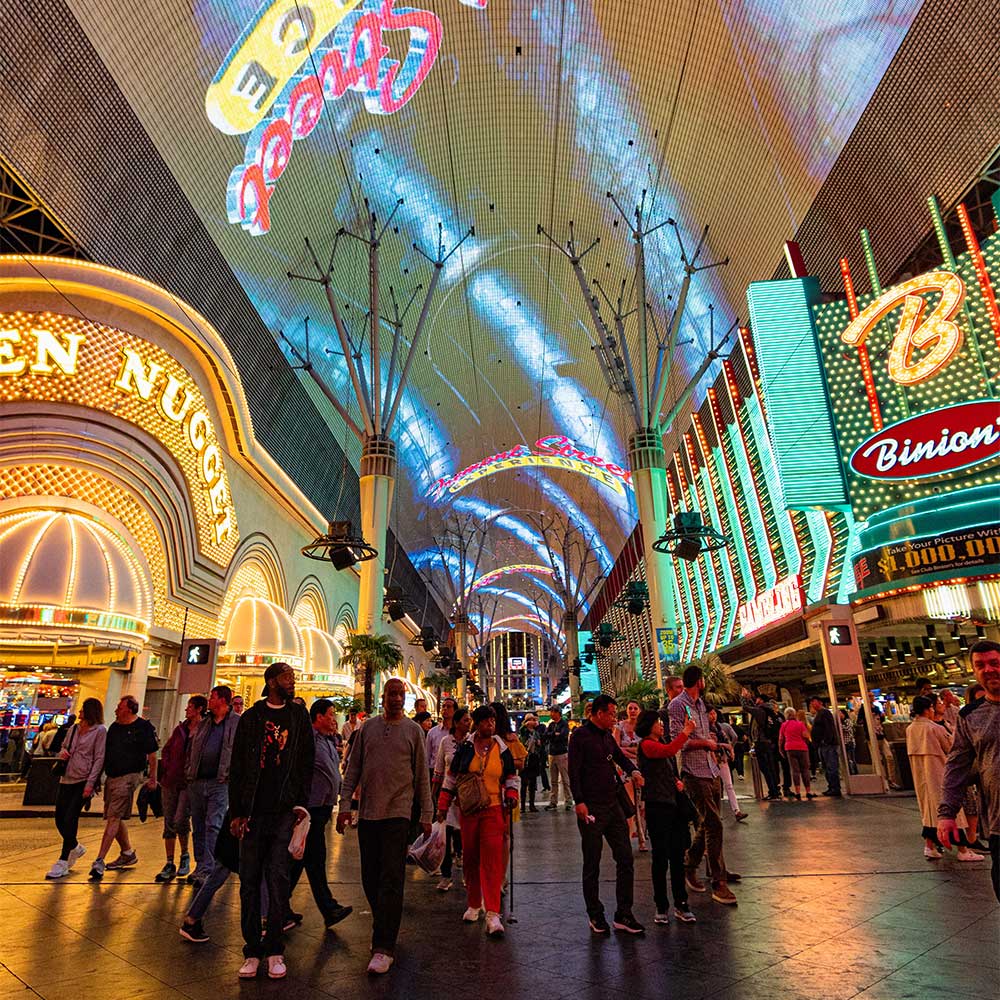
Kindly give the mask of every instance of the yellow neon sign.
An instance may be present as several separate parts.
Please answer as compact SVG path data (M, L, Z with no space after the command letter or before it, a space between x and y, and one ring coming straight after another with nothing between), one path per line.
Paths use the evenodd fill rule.
M964 338L961 327L953 321L965 299L965 285L957 274L944 270L937 270L913 278L884 292L851 322L840 338L847 344L861 347L876 323L902 304L903 309L888 357L888 373L895 382L904 386L917 384L934 376L950 363L961 350ZM922 296L929 293L937 293L941 296L928 317L924 318L928 303ZM915 358L916 351L927 352Z
M263 8L230 53L206 93L206 114L215 127L226 134L244 134L257 126L286 86L307 61L316 42L329 36L349 13L359 6L361 0L327 0L319 4L290 0L276 0Z
M111 413L142 428L162 443L178 462L185 474L202 545L223 566L234 553L238 534L223 454L206 402L192 376L162 349L122 331L73 316L19 313L0 314L0 401L17 402L28 400L74 404Z

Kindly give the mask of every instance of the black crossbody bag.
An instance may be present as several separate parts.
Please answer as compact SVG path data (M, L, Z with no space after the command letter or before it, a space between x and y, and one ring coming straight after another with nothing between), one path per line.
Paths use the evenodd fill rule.
M636 808L630 797L620 776L613 757L610 753L606 758L612 767L616 785L616 798L618 803L624 814L626 819L632 819L636 814Z

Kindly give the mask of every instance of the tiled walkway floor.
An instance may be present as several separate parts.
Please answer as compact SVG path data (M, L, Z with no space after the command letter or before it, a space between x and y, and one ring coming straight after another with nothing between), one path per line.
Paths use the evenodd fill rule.
M334 998L472 996L483 998L682 1000L821 1000L996 1000L1000 995L1000 912L989 885L988 863L928 862L923 859L914 799L889 798L746 805L752 818L741 826L725 820L728 867L744 874L737 908L725 908L700 895L691 900L699 923L655 928L649 888L649 855L636 855L636 913L649 929L643 938L594 939L588 930L579 887L580 853L573 817L564 812L529 815L517 830L516 917L504 941L492 942L459 920L464 904L460 889L440 895L429 878L411 869L397 965L388 976L372 981L365 974L370 918L358 883L357 842L332 836L331 880L339 901L354 905L356 913L332 932L324 932L304 881L295 898L306 922L288 937L288 981L238 983L241 944L235 884L224 889L205 921L213 943L197 947L180 940L176 929L192 891L184 886L152 883L162 861L158 828L148 823L136 836L141 866L92 886L85 879L101 824L85 820L81 837L91 850L71 879L55 885L43 882L58 842L49 820L0 819L0 998L41 996L49 1000L181 1000L210 1000L280 994ZM613 908L612 867L606 864L604 894L609 913Z

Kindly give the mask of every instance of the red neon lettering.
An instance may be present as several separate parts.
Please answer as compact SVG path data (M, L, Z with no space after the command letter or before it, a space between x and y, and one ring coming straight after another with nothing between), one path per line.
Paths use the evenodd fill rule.
M324 106L322 88L315 76L309 76L296 85L289 98L286 119L290 124L294 140L305 138L313 131L321 118Z
M265 180L269 185L273 185L285 170L291 155L293 139L291 125L285 119L276 119L266 127L261 137L258 158Z
M404 106L421 86L434 64L440 45L442 34L442 26L439 18L430 11L418 10L409 10L403 13L393 11L394 0L385 0L381 13L383 30L407 30L424 44L423 55L419 56L419 48L415 50L411 42L404 64L392 60L385 72L379 92L379 102L381 113L392 114ZM398 97L393 90L401 70L411 77Z
M569 443L569 439L564 436L551 435L538 440L534 446L536 450L550 453L559 451L552 445L561 446Z

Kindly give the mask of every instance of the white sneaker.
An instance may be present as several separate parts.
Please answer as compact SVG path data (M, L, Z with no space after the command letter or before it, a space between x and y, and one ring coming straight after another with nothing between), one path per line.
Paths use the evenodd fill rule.
M669 912L657 912L654 917L653 924L665 925L669 924Z
M379 952L373 954L367 968L368 973L381 974L388 972L393 962L393 956Z
M452 889L453 885L453 878L442 878L442 879L437 886L437 891L446 892Z
M504 935L505 929L501 921L499 914L495 913L486 913L486 935L492 937L500 937Z
M478 922L483 911L479 908L469 907L463 914L462 918L463 922L472 923Z
M51 880L59 879L67 876L70 872L70 867L68 862L60 859L55 862L50 870L46 874L45 878Z
M963 862L975 862L984 860L984 855L968 849L958 851L957 860Z
M270 979L281 979L285 977L287 973L287 968L285 964L283 955L273 955L267 957L267 974Z
M75 848L70 852L68 860L68 865L71 869L79 859L83 857L86 852L86 847L78 842Z
M923 853L925 858L932 860L938 860L942 858L942 853L938 850L936 848L925 845Z
M239 969L238 974L239 978L244 979L253 979L257 976L260 963L260 959L256 957L247 957Z

